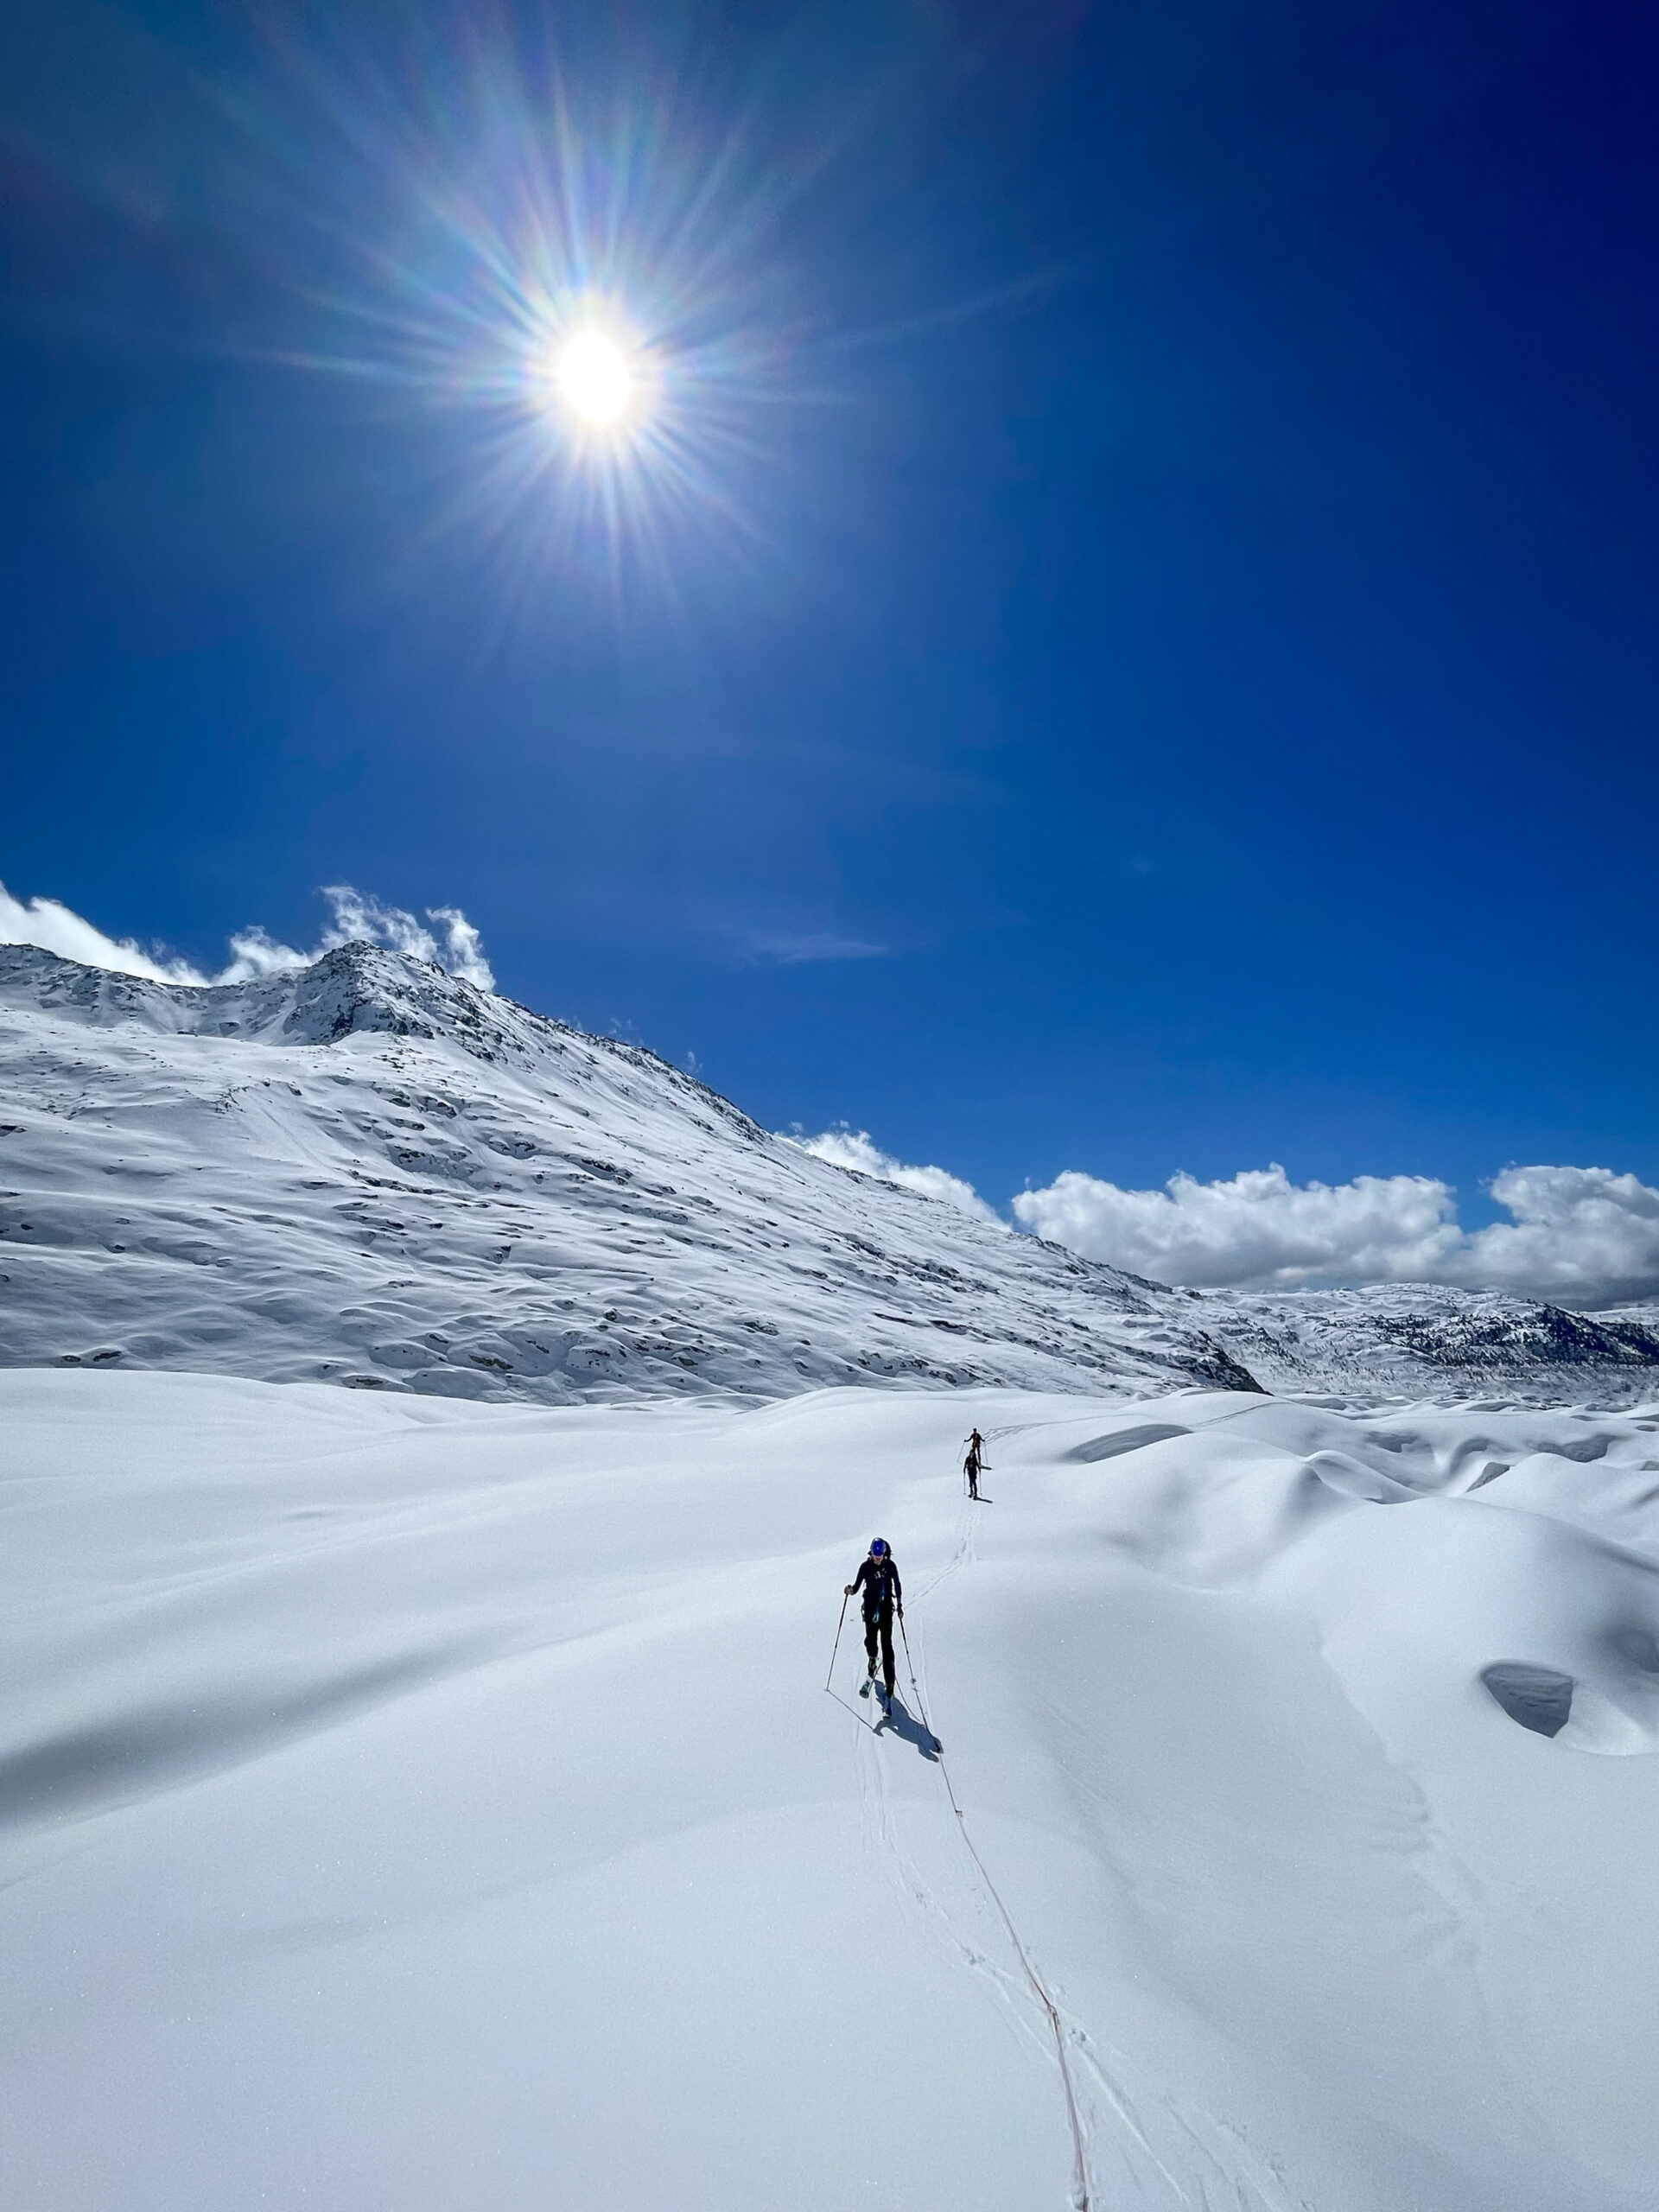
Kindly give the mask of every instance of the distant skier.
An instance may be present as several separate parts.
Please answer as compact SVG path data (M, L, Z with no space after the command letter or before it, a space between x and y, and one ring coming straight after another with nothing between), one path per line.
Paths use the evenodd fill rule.
M861 1565L853 1584L845 1586L845 1594L849 1597L861 1589L868 1676L872 1681L876 1675L878 1637L887 1697L890 1701L894 1689L895 1667L893 1642L893 1623L895 1606L901 1619L903 1612L901 1581L888 1543L879 1536L871 1544L868 1555ZM868 1680L860 1694L868 1694L870 1683Z
M971 1431L963 1466L970 1499L977 1500L979 1497L978 1481L982 1467L982 1438L976 1427Z

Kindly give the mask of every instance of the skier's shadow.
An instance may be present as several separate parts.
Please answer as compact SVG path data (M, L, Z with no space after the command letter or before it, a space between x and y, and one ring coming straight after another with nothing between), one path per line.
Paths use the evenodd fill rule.
M931 1761L938 1761L943 1749L942 1744L924 1722L911 1713L895 1691L888 1699L887 1708L874 1723L874 1733L890 1732L913 1745L921 1755Z

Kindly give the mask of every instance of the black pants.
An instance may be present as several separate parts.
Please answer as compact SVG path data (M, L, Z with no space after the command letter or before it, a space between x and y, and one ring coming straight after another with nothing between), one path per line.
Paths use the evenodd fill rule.
M889 1605L864 1616L865 1639L869 1673L876 1672L878 1635L880 1638L882 1670L886 1688L890 1695L894 1688L895 1666L892 1634L893 1609Z

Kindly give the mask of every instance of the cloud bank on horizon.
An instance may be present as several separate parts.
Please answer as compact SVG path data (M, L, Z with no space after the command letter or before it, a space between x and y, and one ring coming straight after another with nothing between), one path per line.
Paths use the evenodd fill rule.
M1023 1226L1084 1255L1182 1286L1279 1290L1384 1281L1504 1290L1565 1304L1605 1306L1659 1294L1659 1191L1605 1168L1541 1165L1508 1167L1491 1180L1491 1193L1513 1218L1471 1232L1459 1226L1452 1186L1421 1176L1358 1177L1345 1185L1294 1185L1280 1165L1207 1183L1178 1173L1160 1190L1133 1191L1078 1172L1062 1173L1049 1187L1017 1195L1013 1210Z
M89 965L156 982L200 988L232 984L308 966L327 952L353 941L364 941L432 963L483 990L493 991L495 981L478 930L458 907L444 906L425 910L429 930L412 914L345 885L325 887L321 894L330 904L331 921L316 946L306 951L279 943L256 924L229 939L232 958L224 969L210 976L181 959L146 950L133 939L115 939L57 900L39 897L20 903L0 883L0 944L29 944Z
M1603 1167L1510 1166L1492 1179L1491 1193L1513 1218L1471 1232L1459 1225L1453 1187L1433 1178L1359 1176L1345 1185L1293 1185L1282 1166L1275 1165L1205 1184L1179 1173L1160 1190L1130 1190L1075 1170L1061 1173L1049 1186L1016 1195L1012 1210L1022 1227L1079 1254L1160 1281L1192 1287L1268 1291L1396 1283L1500 1290L1569 1306L1596 1308L1659 1295L1659 1190ZM795 1142L817 1157L919 1192L988 1220L1001 1219L969 1183L938 1166L901 1165L863 1133L842 1128Z

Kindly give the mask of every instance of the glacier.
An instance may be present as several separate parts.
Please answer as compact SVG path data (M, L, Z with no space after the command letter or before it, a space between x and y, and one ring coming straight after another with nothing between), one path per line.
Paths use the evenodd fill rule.
M1517 1300L1426 1290L1198 1295L1143 1281L810 1155L648 1052L565 1027L395 953L349 945L296 972L212 990L124 979L22 947L0 953L0 1927L8 2212L221 2212L226 2205L409 2212L1652 2212L1659 2164L1653 1987L1659 1976L1659 1347L1646 1313L1583 1318ZM875 1533L893 1543L906 1584L899 1694L890 1717L859 1698L862 1645L840 1592ZM982 1505L959 1474L969 1427L988 1439Z

